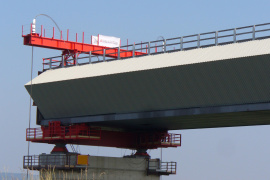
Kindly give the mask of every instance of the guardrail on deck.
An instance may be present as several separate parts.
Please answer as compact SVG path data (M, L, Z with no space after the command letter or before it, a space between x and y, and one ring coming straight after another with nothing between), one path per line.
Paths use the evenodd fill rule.
M59 56L47 58L43 58L43 71L50 69L56 68L73 66L107 61L118 60L120 59L122 53L132 52L132 56L127 58L139 57L138 56L152 55L171 52L187 50L198 48L202 48L206 47L222 45L234 43L238 43L247 41L254 40L270 38L270 23L266 23L264 24L260 24L228 29L197 34L179 37L146 42L138 43L131 44L115 48L109 48L101 50L92 51L85 55L85 53L81 54L76 54L74 57L76 58L69 58L65 60L64 56ZM145 54L136 55L136 51L144 52ZM117 54L117 59L109 56ZM113 53L106 53L106 51L110 51L114 49ZM126 51L120 51L120 49L126 49ZM103 54L101 55L92 55L95 54Z

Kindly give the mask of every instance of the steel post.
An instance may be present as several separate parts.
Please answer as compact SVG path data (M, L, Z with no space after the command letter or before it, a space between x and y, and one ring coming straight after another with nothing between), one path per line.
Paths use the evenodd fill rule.
M148 42L148 55L150 55L150 44L152 43Z
M62 55L62 60L61 58L62 63L62 67L64 67L64 55Z
M218 31L216 31L215 34L215 44L217 47L218 43Z
M49 65L49 69L53 68L52 67L52 58L50 58Z
M89 55L89 64L91 64L91 60L92 52L90 50Z
M105 59L106 49L103 49L103 61L105 61Z
M163 43L164 53L166 53L166 39L164 39Z
M118 52L117 59L120 60L120 47L118 47Z
M252 39L255 40L255 24L253 27Z
M75 63L77 67L78 64L78 53L75 53Z
M236 43L236 28L234 28L234 43Z
M133 44L132 55L133 59L135 56L135 44Z
M181 37L180 42L180 50L183 50L183 37Z
M200 34L198 34L197 37L197 48L200 48Z

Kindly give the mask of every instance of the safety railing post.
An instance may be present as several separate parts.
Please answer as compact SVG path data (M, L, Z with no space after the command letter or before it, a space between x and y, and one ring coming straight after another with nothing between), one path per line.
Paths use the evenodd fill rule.
M103 61L105 61L105 57L106 49L103 49Z
M25 166L26 164L28 169L30 161L29 158L30 160L29 156L25 156Z
M133 44L132 55L133 59L135 56L135 44Z
M163 44L163 48L165 54L166 52L166 39L164 39Z
M118 47L118 52L117 59L120 60L120 47Z
M70 168L71 163L70 165L70 155L65 155L67 156L66 160L65 165L68 165Z
M89 55L89 64L91 64L91 60L92 52L90 50Z
M255 24L253 27L252 39L255 40Z
M53 68L52 67L52 58L50 58L49 63L49 69Z
M75 53L75 64L77 67L78 63L78 53Z
M62 67L64 67L64 56L63 54L61 58L63 59L61 59L62 63Z
M216 31L215 34L215 44L217 47L218 43L218 31Z
M152 43L148 42L148 55L150 55L150 44Z
M25 164L27 167L28 169L30 161L30 157L28 156L24 156L25 158Z
M38 166L40 166L40 156L38 156Z
M41 25L41 35L40 35L42 38L43 34L43 25Z
M198 34L197 37L197 48L200 48L200 34Z
M183 48L183 37L181 37L180 40L180 49L182 52Z
M233 33L234 40L233 40L235 44L236 42L236 28L234 28L234 35Z

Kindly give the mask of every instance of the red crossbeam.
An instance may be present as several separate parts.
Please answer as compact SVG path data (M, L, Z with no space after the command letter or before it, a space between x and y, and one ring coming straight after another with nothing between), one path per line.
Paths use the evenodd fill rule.
M24 41L24 45L26 45L40 47L59 50L63 50L82 53L87 53L91 51L96 51L91 54L96 55L103 55L103 49L106 49L106 55L104 56L117 58L118 56L118 48L110 48L102 46L95 45L77 42L69 41L64 40L60 39L51 38L43 37L37 33L32 33L34 34L23 35ZM122 58L131 57L133 56L133 52L122 49L120 49L120 57ZM147 53L135 51L134 54L136 56L142 55Z
M172 134L165 131L161 131L149 133L143 132L140 133L136 132L128 132L114 131L102 130L98 127L91 127L85 124L78 124L70 126L61 126L59 122L54 122L49 124L47 127L43 126L40 128L33 128L27 129L26 136L26 140L32 142L43 143L56 144L58 143L69 144L88 145L97 146L114 147L132 149L155 149L161 147L176 147L181 146L181 134Z

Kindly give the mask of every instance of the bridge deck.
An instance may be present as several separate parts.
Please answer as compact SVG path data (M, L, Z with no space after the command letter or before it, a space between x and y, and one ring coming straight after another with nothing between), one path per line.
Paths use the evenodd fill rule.
M59 119L66 123L83 122L90 122L102 125L129 128L153 128L180 129L237 126L238 125L251 125L270 124L268 115L270 96L270 88L269 84L270 76L270 39L264 39L240 43L176 52L94 64L50 70L46 71L33 80L32 97L45 119L43 123L46 124L48 120ZM230 111L224 112L219 110L215 112L212 108L223 109L227 107ZM25 85L30 93L30 82ZM173 112L173 116L168 116L167 112ZM159 116L154 116L154 114L166 114ZM186 112L200 112L194 114Z

